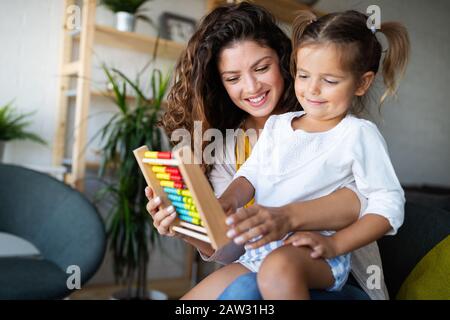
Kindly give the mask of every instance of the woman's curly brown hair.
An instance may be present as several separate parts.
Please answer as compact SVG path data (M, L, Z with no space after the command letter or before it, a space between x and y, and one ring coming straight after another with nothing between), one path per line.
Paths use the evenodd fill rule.
M211 127L223 131L237 128L247 114L236 106L229 97L220 79L217 64L218 56L222 49L238 41L247 40L252 40L263 46L272 48L278 55L281 73L284 80L284 92L277 106L278 110L285 111L302 110L295 96L293 81L289 71L290 57L292 50L290 39L277 25L275 19L268 11L261 7L247 2L243 2L236 5L229 5L218 7L202 19L195 33L190 39L175 68L174 83L169 93L167 110L162 119L162 125L170 137L173 131L180 128L187 129L193 137L194 121L202 121L202 133ZM205 142L202 146L202 152L206 144Z

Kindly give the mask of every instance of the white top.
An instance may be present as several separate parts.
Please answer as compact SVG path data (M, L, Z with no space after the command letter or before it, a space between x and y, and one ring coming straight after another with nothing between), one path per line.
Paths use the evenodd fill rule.
M271 116L267 121L261 135L250 156L236 174L235 178L242 176L249 180L255 188L255 202L261 205L278 207L294 202L315 199L329 194L355 181L358 190L368 199L368 204L363 214L377 214L386 218L393 228L387 234L395 234L404 221L404 193L397 178L390 160L385 142L374 123L348 115L335 127L325 132L309 133L302 130L294 130L291 125L292 119L304 115L303 111Z
M382 269L382 264L378 246L376 241L366 246L353 252L352 255L352 273L357 281L372 300L384 300L389 298L386 286L384 280L384 275ZM226 136L224 155L222 163L215 164L208 177L214 190L215 195L218 197L222 194L231 182L236 172L236 164L235 154L236 138L231 134ZM204 261L214 262L222 264L227 264L231 263L240 257L245 251L243 245L236 245L232 240L228 245L214 252L214 254L208 257L199 252ZM381 287L378 289L367 289L367 278L373 274L367 273L367 268L374 265L381 267ZM364 212L367 205L367 200L357 189L355 183L350 183L344 187L352 190L358 197L361 203L361 210L360 215Z

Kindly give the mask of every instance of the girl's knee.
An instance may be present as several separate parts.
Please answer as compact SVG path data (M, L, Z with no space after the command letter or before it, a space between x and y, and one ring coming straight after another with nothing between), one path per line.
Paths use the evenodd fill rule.
M280 271L286 268L289 268L290 260L286 250L281 250L281 248L280 248L273 251L269 254L267 256L262 263L260 267L260 273L264 273L273 274L277 271Z
M273 251L267 256L262 263L258 273L257 279L258 285L262 291L266 290L270 290L281 285L285 284L287 285L293 281L301 279L302 274L301 261L296 261L302 259L301 255L293 254L292 249L283 247Z

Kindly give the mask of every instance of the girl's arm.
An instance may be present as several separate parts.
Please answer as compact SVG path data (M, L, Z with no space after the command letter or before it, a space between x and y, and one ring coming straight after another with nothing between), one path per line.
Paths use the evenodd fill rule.
M353 251L371 243L379 239L387 233L391 228L389 221L384 217L377 214L365 214L363 217L354 223L334 234L332 237L336 251L335 256L341 255Z
M357 195L351 190L347 188L342 188L326 196L312 200L292 203L287 205L282 208L290 222L291 227L291 231L302 230L339 230L348 226L352 223L357 220L360 212L361 203Z
M221 196L219 200L224 210L227 215L235 213L238 208L242 207L246 204L253 198L255 191L253 186L245 177L239 177L234 180L231 183Z
M313 232L296 232L285 241L285 245L304 246L311 247L311 258L331 258L348 253L365 246L377 240L387 233L391 228L389 220L377 214L367 214L349 226L337 232L331 236L326 236Z
M247 242L257 236L262 235L262 238L256 242L249 244L249 248L256 248L272 241L282 239L288 232L302 230L337 230L348 226L358 218L360 211L361 204L357 195L350 189L344 188L334 192L331 194L317 199L301 202L296 202L280 207L266 207L258 205L254 205L248 208L242 209L237 213L229 217L231 221L231 236L237 244L242 244Z

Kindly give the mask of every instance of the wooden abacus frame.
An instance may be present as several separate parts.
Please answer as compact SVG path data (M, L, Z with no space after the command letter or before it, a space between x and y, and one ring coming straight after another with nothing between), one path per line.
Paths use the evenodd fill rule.
M174 224L171 228L174 231L208 243L216 250L226 245L230 240L226 235L227 227L225 220L226 216L222 208L214 194L210 185L199 165L194 163L192 153L190 147L182 147L172 153L174 159L164 161L160 159L160 163L178 167L185 183L190 192L202 220L205 226L198 226L181 220L177 218ZM153 189L155 194L161 198L161 207L166 208L172 204L168 198L154 172L152 171L151 166L144 162L145 154L148 150L147 146L143 146L133 151L140 168L148 185ZM183 162L183 159L191 159L190 163Z

